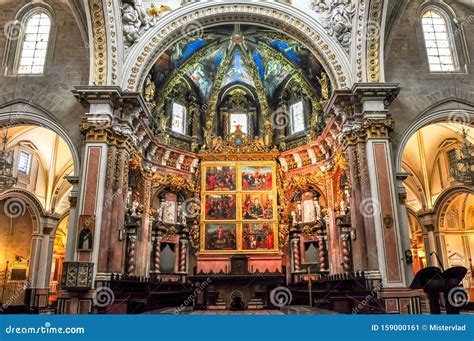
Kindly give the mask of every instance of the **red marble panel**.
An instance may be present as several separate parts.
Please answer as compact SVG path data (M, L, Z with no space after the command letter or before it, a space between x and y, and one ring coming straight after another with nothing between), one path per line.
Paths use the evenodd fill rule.
M381 209L382 227L383 239L388 282L401 282L401 267L399 258L397 236L396 237L395 225L389 228L385 227L383 220L385 216L395 219L392 207L392 189L388 164L387 151L385 143L374 143L375 164L377 175L378 191Z
M96 213L95 210L96 205L98 184L99 178L100 160L102 148L100 147L88 147L88 161L86 173L86 178L85 193L83 205L82 214L87 215L93 215Z

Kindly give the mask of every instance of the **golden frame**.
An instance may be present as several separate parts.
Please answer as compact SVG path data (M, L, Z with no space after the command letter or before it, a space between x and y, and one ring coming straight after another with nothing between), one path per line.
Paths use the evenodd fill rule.
M277 198L276 167L276 161L232 161L205 161L201 162L201 199L200 242L200 254L273 254L278 253L278 221ZM242 234L243 224L266 223L273 225L274 244L273 249L267 250L247 250L243 249L242 240ZM205 228L206 224L230 224L236 224L236 241L237 245L236 250L205 250L205 243L206 233ZM223 195L227 194L236 196L236 220L206 220L205 214L206 200L206 195L214 195L216 194ZM242 214L242 199L245 194L267 194L271 195L272 199L273 218L269 220L258 219L243 219ZM210 167L235 167L236 171L236 186L235 190L226 190L210 191L206 190L206 170ZM272 185L270 190L242 190L242 168L249 167L271 167L272 173Z

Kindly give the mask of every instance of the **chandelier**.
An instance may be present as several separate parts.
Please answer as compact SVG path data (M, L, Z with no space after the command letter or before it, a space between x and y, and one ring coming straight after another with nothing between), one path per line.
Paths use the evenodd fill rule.
M3 138L3 146L0 152L0 190L8 189L12 187L16 184L17 180L13 175L13 167L14 163L13 156L13 152L7 150L8 142L8 136L6 132Z
M459 147L458 152L457 159L455 165L451 169L451 173L454 178L459 182L471 187L474 186L474 151L472 143L468 139L468 130L463 128L461 133L463 140L463 144Z

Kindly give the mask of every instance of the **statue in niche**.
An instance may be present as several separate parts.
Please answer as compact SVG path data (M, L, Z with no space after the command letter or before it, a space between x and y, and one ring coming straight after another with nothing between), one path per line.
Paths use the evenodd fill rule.
M291 212L291 223L292 225L296 225L297 224L297 220L296 213L293 209Z
M143 208L137 200L134 200L131 205L126 212L125 217L125 227L136 227L141 225L141 220L143 212Z
M182 225L183 226L187 226L187 219L185 211L186 208L181 205L183 204L178 204L178 224Z
M316 214L316 219L318 220L322 218L321 209L321 205L320 207L319 201L317 197L314 197L313 201Z
M267 118L264 120L263 127L263 134L264 132L263 141L265 146L271 146L273 138L272 125L271 121Z
M212 149L213 143L212 144L213 139L213 135L212 128L213 124L212 120L208 119L206 122L205 126L204 137L204 142L205 146L208 150Z
M317 77L319 83L321 87L321 89L322 99L325 101L329 99L329 83L327 75L325 72L322 72L321 74L321 78Z
M161 200L158 207L156 214L156 218L159 223L163 222L164 204L165 200L163 199L161 199Z
M155 92L156 87L152 80L152 78L150 74L146 77L145 88L144 97L146 102L152 102L154 98Z
M297 203L297 207L296 216L297 223L302 223L302 208L301 203Z
M159 115L159 127L160 131L162 134L165 133L168 126L169 116L164 113L165 112L160 112Z

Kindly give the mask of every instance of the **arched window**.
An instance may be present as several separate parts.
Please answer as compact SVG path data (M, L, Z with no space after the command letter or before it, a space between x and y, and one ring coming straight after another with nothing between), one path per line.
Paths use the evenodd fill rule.
M424 12L422 16L422 26L430 71L435 72L450 72L455 71L455 63L453 55L453 46L451 37L451 33L448 27L445 17L439 12L430 8Z
M294 134L305 130L304 108L304 106L302 101L298 101L290 106L290 117L291 123L290 125L291 129L291 133Z
M42 11L41 12L37 12L27 19L24 26L24 36L18 66L18 74L43 74L46 59L51 28L51 20L48 14Z
M171 128L172 131L184 135L186 130L185 128L186 112L186 107L182 105L177 103L173 103L172 109Z

